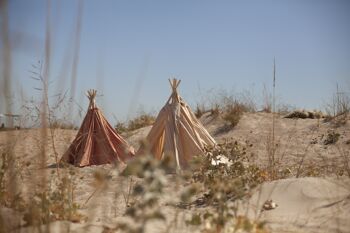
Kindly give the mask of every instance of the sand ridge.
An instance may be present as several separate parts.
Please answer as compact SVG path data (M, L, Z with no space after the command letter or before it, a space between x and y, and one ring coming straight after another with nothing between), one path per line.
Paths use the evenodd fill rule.
M276 119L276 140L278 144L277 154L283 163L284 167L293 166L305 156L305 164L325 163L323 173L315 177L293 178L268 182L255 189L248 203L242 210L251 219L257 218L268 222L268 228L273 232L350 232L350 181L345 175L338 177L331 173L331 166L344 163L339 153L339 148L348 152L350 147L347 141L350 137L350 128L349 124L337 128L316 119L286 119L279 115ZM111 227L124 217L126 206L121 191L127 189L129 179L118 176L117 170L111 165L103 165L80 168L72 168L77 178L75 189L75 200L81 207L80 212L88 217L87 222L75 223L60 221L49 224L53 232L65 232L69 230L73 232L103 232L106 226ZM205 126L218 142L229 140L237 141L243 144L253 144L247 150L253 154L252 162L263 165L267 162L266 144L271 130L271 114L263 113L246 113L236 127L230 130L222 130L225 124L221 119L212 118L209 114L204 115L201 119ZM43 169L46 179L53 179L53 167L40 167L38 152L40 148L40 129L0 132L0 146L4 147L7 141L15 143L14 152L18 163L27 164L23 166L22 177L18 184L23 183L27 184L35 178L37 169ZM55 146L59 155L63 154L76 134L76 130L65 130L57 129L54 134ZM166 205L169 200L176 200L180 188L170 182L166 188L168 194L162 197L162 210L171 220L177 210L173 206ZM1 215L6 216L8 228L15 232L32 232L33 227L23 227L23 222L16 223L10 222L11 216L19 214L7 208L1 208ZM95 172L104 172L109 174L108 184L98 192L86 203L87 199L95 191L94 176ZM125 135L128 142L137 149L140 142L150 130L149 126ZM190 215L192 210L183 210L183 218L171 232L199 232L199 229L185 225L183 220ZM334 130L340 133L339 141L332 145L324 145L323 141L329 130ZM46 161L47 166L54 164L55 160L51 141L49 137L46 142L48 154ZM261 212L261 205L270 198L279 205L276 209ZM165 225L160 222L156 222L147 228L149 232L165 232ZM18 185L23 193L30 192L29 188L25 185Z

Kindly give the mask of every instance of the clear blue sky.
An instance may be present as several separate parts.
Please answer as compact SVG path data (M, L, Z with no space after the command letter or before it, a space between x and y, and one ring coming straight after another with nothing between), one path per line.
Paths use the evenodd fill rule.
M257 100L261 99L263 84L271 88L273 57L276 57L277 71L277 94L283 102L302 108L320 108L330 98L337 82L343 89L350 90L350 1L343 0L313 1L302 0L288 1L279 0L251 1L163 1L104 0L100 1L87 0L83 2L83 9L80 54L77 76L77 87L75 99L86 109L87 101L83 94L86 89L96 88L104 95L97 100L109 119L114 123L113 114L122 121L130 112L130 104L133 99L147 111L160 109L170 94L170 89L167 79L173 76L182 79L180 94L193 106L199 98L199 88L204 92L213 88L240 91L246 89L254 90ZM10 0L9 5L9 14L12 48L12 71L14 89L23 88L28 97L35 95L34 81L29 78L31 65L44 56L44 49L47 5L45 0ZM77 17L78 0L51 1L52 33L52 59L50 77L52 94L60 89L67 90L69 85L73 44ZM135 94L136 83L142 80L139 94Z

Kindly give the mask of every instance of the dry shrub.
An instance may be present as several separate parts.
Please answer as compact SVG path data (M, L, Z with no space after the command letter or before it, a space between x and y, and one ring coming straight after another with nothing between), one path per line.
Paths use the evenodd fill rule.
M277 107L277 112L282 115L285 115L290 113L294 111L295 109L296 111L296 107L293 106L288 104L280 103L279 103Z
M224 122L228 123L230 128L232 128L236 126L245 112L254 112L256 111L256 107L254 102L251 96L247 94L242 94L238 97L236 97L232 95L223 95L221 101L221 105L216 106L216 108L221 110L218 112L222 112L222 118L226 121Z
M246 90L241 92L236 93L232 91L222 90L215 90L213 89L205 92L205 98L201 98L201 99L197 104L198 115L202 115L207 112L210 112L212 116L219 116L220 113L224 113L228 110L234 105L238 103L244 107L245 112L256 112L256 105L254 97L251 92Z
M57 176L48 178L47 174L46 163L48 157L52 155L49 151L52 149L57 163L58 160L55 144L55 130L49 126L61 127L60 124L53 123L58 119L62 118L65 96L49 94L50 66L52 54L51 43L50 11L47 11L45 41L44 62L40 62L31 66L35 69L29 71L32 79L37 81L34 89L38 91L42 99L38 101L30 100L24 100L24 105L21 110L26 113L23 120L28 121L28 125L40 128L40 139L38 144L39 150L38 154L34 158L41 168L35 169L29 169L31 174L29 182L25 182L26 177L21 174L23 167L21 160L14 154L12 142L13 138L8 135L4 136L7 141L5 147L11 149L4 151L0 148L1 159L0 162L0 205L9 207L17 211L19 215L25 214L24 220L29 225L34 225L38 226L44 223L49 223L55 220L62 220L79 221L79 216L76 212L77 206L74 202L73 197L74 186L72 177L68 176L59 175L59 170L57 165ZM6 14L0 14L3 25L1 33L6 39L3 47L6 51L3 58L5 68L3 76L4 80L3 84L6 96L6 112L12 112L10 107L12 99L17 99L19 95L10 95L11 90L11 66L9 63L11 60L11 52L7 43L9 41L6 35L8 35L7 23L7 6L6 1L1 1L0 8L1 12ZM0 215L0 232L21 231L17 228L6 229L6 224ZM31 231L45 232L49 232L50 226L47 226L46 230L39 227ZM76 55L74 57L74 62L73 66L75 71L78 63ZM72 72L72 80L75 80L76 72ZM51 138L51 148L47 144L47 140ZM75 88L75 84L70 89L74 94ZM72 108L69 108L68 115L72 113ZM78 51L76 43L73 50ZM64 67L70 66L67 63ZM18 218L19 223L22 220ZM79 39L75 40L79 43ZM25 193L21 193L24 189Z
M72 172L69 176L51 182L49 190L40 190L35 193L30 203L27 204L27 208L24 214L24 221L29 225L34 225L38 226L42 224L46 224L53 221L62 220L66 220L74 222L81 222L85 217L78 212L79 205L75 203L73 194L75 185L73 174Z
M210 111L211 116L217 117L218 115L219 117L220 111L220 106L217 104L213 106Z
M204 184L207 188L209 196L215 197L218 192L217 188L222 184L222 188L226 190L225 196L225 200L229 200L242 198L246 194L247 188L249 189L254 187L265 180L264 176L260 176L262 170L257 166L249 163L250 159L250 155L247 154L247 149L236 141L234 142L226 142L215 146L215 147L206 149L205 155L196 157L193 163L196 164L193 168L192 173L192 181ZM223 156L227 158L228 162L224 163L217 160ZM235 184L231 186L226 181L230 180ZM218 161L220 162L213 162Z
M37 188L34 193L26 197L23 196L20 189L17 193L11 193L9 189L9 182L12 182L10 175L8 162L9 158L8 154L4 151L1 152L2 157L0 161L0 204L14 210L24 215L23 219L26 223L26 225L33 225L38 226L58 220L68 220L74 222L78 222L84 219L82 215L78 213L79 206L75 202L73 198L75 183L74 173L72 172L67 176L61 178L57 177L50 179L48 188L44 188L37 184ZM17 163L16 162L14 170L17 177L22 177L21 172L25 166L30 166L29 162L23 162L23 164Z
M207 95L207 102L209 104L207 108L210 109L210 115L216 118L220 116L225 121L225 125L219 131L224 131L229 130L236 126L244 113L247 112L256 112L256 105L253 96L249 91L245 91L238 93L231 93L224 90L220 90L211 94L212 95ZM202 102L199 106L206 106ZM204 111L205 113L209 111ZM203 113L203 110L200 112Z
M22 205L23 207L23 200L20 193L12 193L11 186L15 179L21 176L21 172L23 168L22 164L17 163L13 164L15 166L11 166L11 159L12 161L11 155L14 145L9 145L9 148L1 148L0 152L1 156L0 163L0 206L4 206L18 210L23 210Z
M324 145L334 144L339 140L340 136L340 134L332 130L328 130L327 135L326 133L326 137L323 143L324 143Z
M8 172L9 166L8 162L9 158L8 153L4 152L6 151L1 151L0 169L0 203L3 205L5 201L6 187L6 177Z
M115 129L120 133L132 131L145 127L151 125L155 122L155 118L152 114L146 113L142 113L138 115L138 116L131 120L127 123L119 122L115 125Z
M196 106L195 115L198 119L199 118L206 112L205 107L203 104L197 104Z
M206 228L207 232L226 232L227 227L234 229L233 233L238 230L243 230L247 232L264 232L264 223L257 223L237 214L238 207L235 201L246 198L254 187L266 180L263 170L256 166L249 163L249 156L246 152L246 148L235 142L226 143L220 144L213 148L208 148L204 156L198 157L193 161L192 181L192 185L200 185L204 191L198 199L186 205L193 206L211 206L204 212L193 214L191 219L186 223L192 225L199 225ZM227 157L227 163L222 163L218 162L222 156Z
M8 185L1 189L0 193L10 193L12 200L7 199L10 208L17 210L19 213L24 215L23 219L27 225L33 225L38 226L58 220L66 220L76 222L80 221L83 217L77 211L79 207L74 201L73 196L75 184L74 183L74 174L69 170L70 174L61 174L62 170L59 169L58 160L59 155L56 148L56 129L61 128L73 128L75 127L67 122L65 116L67 105L72 102L66 98L66 93L62 93L53 96L49 96L49 85L47 78L44 74L45 66L41 61L36 65L32 65L34 69L31 77L39 87L34 88L42 95L42 99L38 100L32 99L23 103L22 110L27 114L23 114L23 120L30 122L33 126L40 127L40 135L38 139L32 134L33 139L37 140L39 164L39 169L34 170L33 178L30 183L23 187L17 188L16 192L11 192ZM16 179L22 179L21 172L25 166L29 166L28 162L23 162L19 159L14 164L13 169L17 172L14 174L7 174L8 162L15 159L15 154L11 159L3 153L3 159L0 173L4 173L4 180L11 180L11 184ZM49 156L48 141L49 139L52 152L56 162L56 169L51 171L52 175L49 180L46 168L46 158ZM27 189L26 187L29 191L24 198L22 191ZM14 141L13 145L6 145L12 150L16 146ZM1 175L0 176L1 184L3 181ZM20 163L27 163L23 165Z
M262 96L263 94L263 102L262 111L267 113L271 113L272 111L272 97L271 93L269 93L267 88L265 84L263 90Z
M338 175L343 175L345 172L350 179L350 151L346 149L338 147L338 150L340 154L340 156L342 159L343 165L343 169L340 169L340 174Z
M132 120L129 121L128 126L128 130L132 131L137 129L142 128L146 126L152 125L154 123L155 119L155 117L149 114L143 113L145 114L142 114Z
M208 110L205 109L204 105L201 105L197 104L196 107L196 109L194 113L195 115L198 119L202 117L205 114L209 112L211 116L215 118L219 116L220 112L220 106L217 104L214 105Z
M137 232L141 233L145 232L147 223L157 220L166 221L166 217L162 212L160 206L160 198L164 193L164 189L167 183L166 171L169 170L172 165L171 160L167 159L161 161L157 160L147 154L136 159L129 163L127 168L123 171L122 176L136 176L143 179L138 181L132 186L131 197L132 201L128 203L125 215L131 219L132 223L133 224L121 222L115 228L123 231L124 232Z
M295 110L293 111L288 113L284 118L290 118L305 119L309 118L310 119L319 119L324 117L324 114L320 111L316 110L312 111L302 110Z
M350 97L349 92L341 91L337 85L336 91L333 95L331 100L327 103L325 109L328 116L325 120L333 123L335 127L338 127L345 124L348 120L348 118L350 111Z
M248 112L249 110L245 105L236 101L235 100L232 104L228 104L225 108L223 118L225 121L229 123L230 127L235 127L239 122L244 112Z
M54 120L56 121L50 122L50 128L59 129L72 129L76 130L79 128L72 123L67 122L58 120Z
M246 152L245 147L241 146L237 142L220 144L216 147L207 149L204 156L195 157L191 164L191 170L181 172L182 175L173 177L178 181L186 181L180 184L187 184L180 193L181 204L174 204L178 207L198 206L198 205L210 207L203 213L195 213L185 222L189 225L196 225L207 232L224 232L225 228L233 229L244 232L266 232L264 222L254 221L237 214L237 207L236 200L243 199L250 193L252 188L265 181L264 173L257 166L249 164L249 156ZM132 232L145 232L148 224L154 221L162 221L166 224L168 216L164 215L161 207L162 205L160 201L165 192L165 188L169 181L166 174L174 169L174 161L172 161L170 156L166 156L164 160L160 161L156 160L150 156L145 155L130 162L121 175L139 178L131 178L135 181L132 185L129 199L125 215L128 218L118 223L116 226L109 229L113 231ZM227 156L232 166L223 164L213 165L212 160L222 155ZM169 224L167 233L170 230L171 224L175 224L179 209L177 207L174 222ZM168 204L173 205L172 201Z
M125 123L121 122L117 122L117 123L114 127L117 132L119 133L123 133L128 131L128 128Z

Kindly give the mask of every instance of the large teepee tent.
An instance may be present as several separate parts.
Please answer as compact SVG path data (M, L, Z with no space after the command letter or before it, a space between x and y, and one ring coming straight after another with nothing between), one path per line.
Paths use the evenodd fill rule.
M90 103L87 113L76 137L62 158L61 161L69 163L79 167L117 162L121 162L123 163L134 155L134 150L112 127L107 121L95 103L96 90L89 90L87 93Z
M182 80L173 79L169 81L172 89L172 93L165 105L161 110L153 126L146 139L146 145L141 146L137 154L144 154L147 150L158 159L162 159L166 156L174 156L178 169L186 168L190 159L194 156L202 153L205 146L210 145L214 145L215 141L209 134L203 126L197 119L190 108L178 94L177 88Z

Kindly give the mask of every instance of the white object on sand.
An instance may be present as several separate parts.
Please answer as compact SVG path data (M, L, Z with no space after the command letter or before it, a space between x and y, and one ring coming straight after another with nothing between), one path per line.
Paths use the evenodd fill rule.
M215 159L214 157L211 161L211 164L215 166L222 164L227 164L225 165L230 166L232 165L232 161L229 160L226 156L222 155L218 155L218 157L217 155Z

